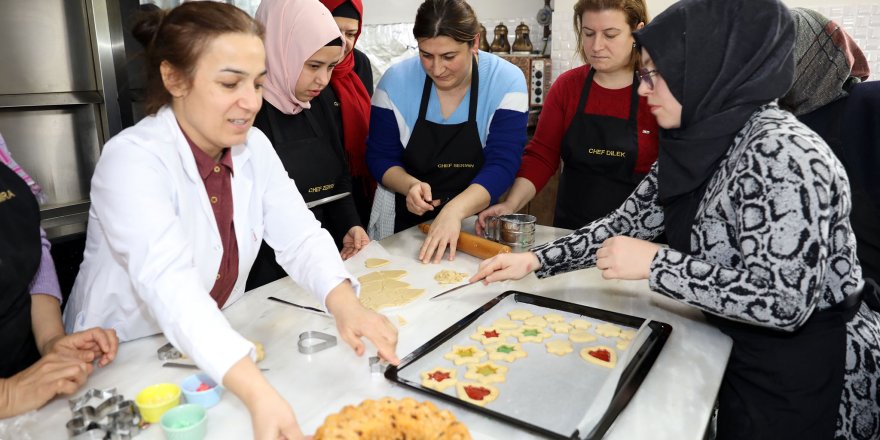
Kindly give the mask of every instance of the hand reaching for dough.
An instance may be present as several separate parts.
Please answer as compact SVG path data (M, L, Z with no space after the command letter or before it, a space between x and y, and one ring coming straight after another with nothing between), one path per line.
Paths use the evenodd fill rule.
M365 230L360 226L353 226L343 238L343 248L340 253L341 259L346 260L355 255L364 247L369 244L370 240Z
M395 366L400 363L399 359L396 354L397 334L397 329L385 316L365 308L356 297L349 281L344 281L330 292L326 300L327 308L335 317L338 331L341 338L352 347L358 356L364 355L365 347L361 338L365 337L372 342L379 352L379 356Z

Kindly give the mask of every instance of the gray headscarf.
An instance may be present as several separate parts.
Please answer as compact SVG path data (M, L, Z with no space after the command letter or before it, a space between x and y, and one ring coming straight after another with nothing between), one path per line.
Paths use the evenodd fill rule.
M847 90L854 84L865 80L869 77L870 71L866 58L854 41L837 23L812 10L804 8L792 8L791 13L796 29L796 38L794 54L796 64L794 84L784 97L779 100L780 106L798 116L809 113L847 95Z

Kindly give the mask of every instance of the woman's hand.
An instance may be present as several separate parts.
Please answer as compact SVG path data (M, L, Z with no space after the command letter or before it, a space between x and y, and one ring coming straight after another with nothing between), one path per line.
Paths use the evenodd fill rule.
M245 356L233 365L223 377L223 385L240 399L248 409L251 416L253 435L253 439L264 440L300 440L305 438L298 424L292 409L289 404L269 383L249 356Z
M497 255L480 263L478 272L468 282L474 282L482 280L485 285L493 282L514 279L518 280L541 267L540 263L535 254L531 252L526 252L522 253L506 253Z
M486 228L486 222L488 217L506 215L515 212L512 208L505 203L500 203L489 207L478 214L478 218L475 225L476 234L481 237L484 237L484 232Z
M454 260L455 254L463 217L449 209L443 209L431 224L426 237L420 249L418 259L423 263L429 263L433 257L433 263L439 263L448 245L449 249L449 261Z
M353 226L343 238L343 248L340 253L341 259L346 260L356 254L371 241L370 240L365 230L360 226Z
M602 276L606 279L615 279L636 280L647 279L650 274L650 265L661 247L651 242L624 236L616 236L604 241L602 245L596 252L597 260L596 267L602 270Z
M115 330L95 327L90 329L54 338L47 342L44 348L44 353L56 353L71 358L75 358L88 363L100 358L98 364L102 367L107 365L115 359L119 343Z
M396 354L397 334L397 329L385 316L365 308L356 297L349 282L345 281L330 292L326 300L327 307L336 319L337 329L342 339L352 347L358 356L362 356L365 350L361 337L366 337L377 348L379 356L392 364L397 365L400 361Z
M410 186L406 198L406 205L409 212L420 216L429 211L433 211L435 207L440 204L440 200L432 200L431 186L428 183L419 181Z
M31 366L8 379L0 379L0 419L37 409L59 394L69 395L74 393L84 384L92 370L91 365L78 359L65 357L56 353L50 353L43 357Z

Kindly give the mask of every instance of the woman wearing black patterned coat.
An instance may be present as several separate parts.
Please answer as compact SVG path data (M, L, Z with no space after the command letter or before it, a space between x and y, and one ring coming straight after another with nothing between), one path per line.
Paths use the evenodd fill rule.
M501 255L484 262L472 280L493 281L521 277L534 270L540 278L595 265L607 279L647 279L652 290L703 310L707 319L735 342L719 394L718 439L874 439L880 437L880 404L878 398L880 375L880 317L876 290L863 281L849 219L851 190L842 166L822 139L774 102L792 85L794 28L788 10L777 0L681 0L635 35L643 48L640 93L646 96L661 129L659 158L650 174L616 212L553 242L538 246L528 253ZM665 249L647 241L665 231L671 245Z

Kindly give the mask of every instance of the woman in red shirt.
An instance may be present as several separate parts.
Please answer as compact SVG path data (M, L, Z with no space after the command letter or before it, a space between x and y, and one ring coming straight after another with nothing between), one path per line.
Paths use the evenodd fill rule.
M548 93L534 136L526 148L518 175L504 202L491 206L479 214L476 231L481 234L488 216L508 214L519 210L534 197L557 171L561 159L564 163L557 197L554 226L575 229L604 216L618 207L648 172L657 157L658 127L645 99L637 96L638 78L635 71L639 63L639 55L632 32L643 27L648 22L647 9L644 0L579 0L574 7L574 24L582 50L580 54L586 65L565 72L556 79Z

